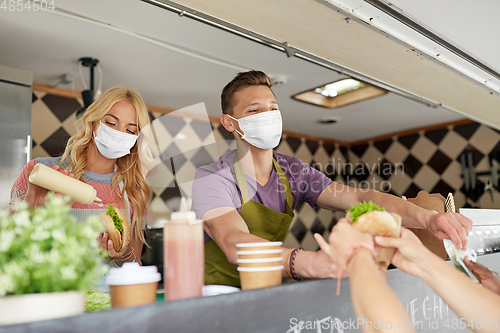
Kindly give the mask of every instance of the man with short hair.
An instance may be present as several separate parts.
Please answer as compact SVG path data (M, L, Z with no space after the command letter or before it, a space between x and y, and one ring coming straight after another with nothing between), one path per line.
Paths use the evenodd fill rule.
M286 236L294 215L293 210L299 202L304 201L313 207L319 207L332 210L346 210L356 203L370 200L392 212L400 214L406 227L428 229L441 240L445 238L450 238L459 249L465 246L467 236L472 227L472 221L459 214L450 213L442 214L420 208L394 196L373 190L361 190L333 182L318 170L304 164L297 158L273 152L281 139L282 119L269 77L261 71L250 71L239 74L224 87L221 96L222 115L220 124L236 138L237 149L226 153L214 163L198 168L193 185L193 209L205 222L206 241L205 246L205 284L219 284L241 286L236 268L236 243L272 241L282 241ZM300 251L296 249L282 249L283 277L297 278L336 278L338 268L324 251Z

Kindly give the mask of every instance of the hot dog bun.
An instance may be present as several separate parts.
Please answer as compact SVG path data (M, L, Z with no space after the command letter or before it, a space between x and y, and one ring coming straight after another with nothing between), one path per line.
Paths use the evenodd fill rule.
M401 225L401 217L397 214L391 213L384 211L372 211L363 214L358 217L357 222L352 224L354 228L355 228L362 232L367 233L374 237L377 236L389 236L398 237L400 234L394 234L395 231L398 232Z
M374 237L378 236L395 237L400 237L401 225L402 220L400 215L394 213L390 213L382 210L373 210L363 213L362 210L366 208L375 208L379 209L379 207L370 202L371 203L358 205L357 211L355 212L357 219L354 223L353 218L350 211L347 213L346 218L352 225L355 229L368 234ZM395 251L395 248L384 248L375 244L375 248L379 251L377 258L380 270L386 271L391 261L391 259ZM361 206L363 209L359 209Z
M114 211L122 221L123 232L121 232L116 228L114 223L112 217L105 212L100 213L99 216L104 226L110 240L112 240L115 251L120 252L124 250L129 244L131 235L130 234L130 227L127 219L121 210L113 206Z

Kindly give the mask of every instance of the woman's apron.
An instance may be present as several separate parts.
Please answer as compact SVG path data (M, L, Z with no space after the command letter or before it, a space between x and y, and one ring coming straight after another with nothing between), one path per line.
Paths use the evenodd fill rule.
M71 215L77 219L77 223L82 223L86 221L89 217L93 216L98 215L102 212L107 212L107 205L106 208L100 209L77 209L71 208L70 211ZM109 288L106 283L106 274L101 274L96 284L89 288L104 292L109 292ZM128 198L126 191L123 191L123 182L119 186L122 193L124 193L125 209L129 225L131 223L130 216L130 210ZM108 261L103 258L102 261L103 265L108 265ZM111 260L109 268L113 267ZM100 255L97 256L101 257Z
M255 201L250 200L247 187L245 176L237 157L236 156L233 165L236 179L242 195L242 201L240 214L246 223L250 233L269 241L283 241L286 236L294 216L293 207L293 194L287 177L273 157L273 165L278 174L286 194L286 213L277 212ZM240 287L240 280L237 268L228 261L225 255L214 240L209 240L205 245L205 285L216 284ZM280 198L277 194L276 199Z

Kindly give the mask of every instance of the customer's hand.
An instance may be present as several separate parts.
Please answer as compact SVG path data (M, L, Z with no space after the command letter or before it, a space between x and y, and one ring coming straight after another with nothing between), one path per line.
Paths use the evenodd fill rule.
M475 262L469 261L467 256L464 261L467 267L471 270L474 275L484 287L494 292L495 293L500 295L500 278L499 274L490 270L485 266L479 263Z
M27 190L25 200L28 204L30 208L34 208L45 205L47 193L50 191L46 189L37 185L33 184L28 181L27 184ZM74 175L68 171L61 167L57 165L50 165L49 167L53 169L71 177L74 177ZM33 160L28 163L27 174L27 180L28 178L36 164Z
M401 229L401 238L387 237L383 237L379 236L375 237L375 243L382 247L394 247L396 250L391 261L391 263L403 271L421 278L424 272L423 270L428 256L432 254L420 241L414 233L403 227Z
M328 244L320 234L315 234L314 236L318 244L323 251L330 256L334 262L341 266L343 263L346 251L351 245L360 244L364 244L373 250L374 248L373 238L369 234L360 232L353 227L351 225L345 218L341 218L337 223L332 230L329 237L329 242Z

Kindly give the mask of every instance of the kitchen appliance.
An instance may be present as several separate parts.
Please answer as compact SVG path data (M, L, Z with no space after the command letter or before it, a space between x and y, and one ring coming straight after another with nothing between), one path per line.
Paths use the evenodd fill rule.
M0 65L0 165L0 209L4 209L8 208L12 185L24 166L31 158L31 114L32 92L31 86L33 81L32 73L25 71L11 68Z
M468 241L468 247L473 250L479 255L496 252L500 252L500 210L492 209L473 209L461 208L460 213L473 221L473 227L467 239Z
M160 281L160 285L163 285L163 274L164 270L163 259L163 228L167 220L162 218L160 218L151 225L146 226L147 230L145 236L146 241L149 246L144 246L143 251L141 255L141 260L144 265L153 265L157 267L162 277Z

